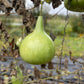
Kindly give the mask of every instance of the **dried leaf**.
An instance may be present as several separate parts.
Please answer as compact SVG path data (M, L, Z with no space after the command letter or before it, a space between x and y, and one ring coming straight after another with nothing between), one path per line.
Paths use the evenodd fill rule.
M5 13L8 15L10 15L10 11L11 12L13 8L11 7L7 7Z
M18 49L14 49L13 54L14 57L17 58L19 57L19 50Z
M0 22L0 29L2 33L5 31L5 28L2 22Z
M68 60L66 56L65 59L64 65L67 70L68 67Z
M15 6L15 10L18 14L23 15L25 10L25 0L17 0L17 2L14 0L13 3L14 8Z
M10 68L14 69L13 68L15 67L15 63L13 62L10 63Z
M39 79L40 77L40 72L37 68L36 66L34 69L34 75L36 79Z
M11 10L13 9L12 6L11 1L7 0L1 0L0 3L0 10L1 10L7 14L8 15L9 15Z
M65 84L61 82L60 82L59 84Z
M56 72L57 74L61 74L61 73L57 67Z
M20 48L15 44L15 50Z
M55 38L56 40L56 36L52 33L54 32L50 31L50 36L54 42Z
M14 52L14 48L15 44L14 37L11 42L9 44L9 48L11 53L13 54Z
M0 61L5 62L8 60L2 56L0 56Z
M4 31L5 36L4 34L5 44L9 39L10 37L7 31Z
M52 62L49 62L48 65L48 69L53 69L54 67Z
M29 68L27 71L28 74L32 72Z
M16 76L17 78L17 73L16 69L12 69L10 75L12 76Z
M41 67L43 69L45 69L46 65L47 64L42 64Z
M7 7L5 8L11 8L12 6L12 4L8 1L10 0L2 0L3 4Z
M52 83L48 83L45 81L40 81L40 84L50 84Z
M2 82L1 74L0 77L0 84L4 84Z
M34 4L35 7L39 6L41 2L41 0L31 0Z
M33 80L34 80L34 77L33 76L29 76L30 79Z
M20 64L19 66L22 71L24 71L25 68L23 64Z
M15 7L16 6L17 0L13 0L12 2L12 6Z
M5 27L1 21L0 24L1 35L4 34L5 43L7 43L7 42L10 37L8 33L5 29Z
M52 70L49 74L49 78L50 77L53 75Z
M82 19L84 25L84 14L82 14Z
M29 26L24 27L26 28L26 30L27 34L31 33Z
M34 25L35 21L35 19L32 13L26 12L23 16L23 23L26 27Z
M6 10L6 8L2 1L0 1L0 11L5 12Z
M52 4L53 8L57 8L60 4L61 6L61 0L52 0Z
M3 46L1 50L2 52L2 56L8 56L8 52L6 48Z
M72 57L72 53L73 52L69 51L70 56L70 60L74 61L73 62L73 63L77 62L77 58L76 57Z
M69 53L70 57L72 54L72 52L70 50Z

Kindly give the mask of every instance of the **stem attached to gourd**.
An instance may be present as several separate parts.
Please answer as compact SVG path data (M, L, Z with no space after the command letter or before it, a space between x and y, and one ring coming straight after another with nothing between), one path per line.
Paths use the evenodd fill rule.
M43 1L41 1L41 5L40 12L40 17L39 15L36 23L36 25L35 32L43 32L44 30L44 25L43 21L42 12Z
M44 27L43 18L42 16L39 16L37 20L35 31L38 32L43 32L44 31Z
M41 1L41 7L40 12L40 16L42 16L42 11L43 1Z

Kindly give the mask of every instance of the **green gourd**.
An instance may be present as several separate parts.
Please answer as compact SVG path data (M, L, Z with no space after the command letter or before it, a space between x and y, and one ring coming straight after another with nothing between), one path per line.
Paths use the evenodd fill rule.
M36 26L34 32L33 32L24 38L24 39L21 43L19 49L20 47L19 51L20 49L20 54L23 60L27 62L27 63L39 65L37 64L43 64L47 63L51 61L55 54L55 49L54 44L51 38L47 35L45 31L44 32L43 18L42 16L39 16L37 20Z
M64 0L64 4L67 9L71 11L78 12L84 12L84 0Z

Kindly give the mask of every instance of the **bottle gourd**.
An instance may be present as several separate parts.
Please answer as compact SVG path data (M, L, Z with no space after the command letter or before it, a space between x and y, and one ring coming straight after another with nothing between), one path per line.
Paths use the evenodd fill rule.
M64 4L67 9L72 11L79 12L84 12L84 0L64 0Z
M54 44L51 38L47 35L45 31L44 32L43 18L42 16L39 16L37 20L36 26L34 32L33 32L24 38L25 39L21 42L20 47L20 54L23 60L27 62L27 63L34 64L44 64L49 62L50 61L51 61L55 54L55 49Z

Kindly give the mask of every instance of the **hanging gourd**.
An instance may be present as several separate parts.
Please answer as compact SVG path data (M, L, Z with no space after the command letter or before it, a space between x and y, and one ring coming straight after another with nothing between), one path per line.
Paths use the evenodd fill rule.
M51 38L47 35L45 31L44 32L43 18L42 16L39 16L36 24L36 28L35 28L34 32L33 32L29 35L25 37L23 41L21 42L20 47L20 54L23 60L31 64L44 64L49 62L50 61L51 61L55 54L55 51L54 44Z
M71 11L78 12L84 12L84 0L64 0L64 4L67 9Z

